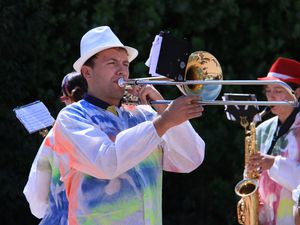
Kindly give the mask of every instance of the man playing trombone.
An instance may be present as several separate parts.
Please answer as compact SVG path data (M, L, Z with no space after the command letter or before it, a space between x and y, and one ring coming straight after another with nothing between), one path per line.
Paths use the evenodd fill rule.
M196 96L186 96L177 98L168 106L163 105L155 106L155 112L149 105L140 105L135 107L122 106L121 102L125 89L117 84L120 78L129 79L129 63L138 55L137 50L123 45L109 27L103 26L88 31L81 40L81 55L74 65L75 70L82 73L88 84L88 90L83 100L63 109L59 114L53 129L55 144L55 150L61 155L61 174L66 187L69 204L69 224L76 224L139 225L150 224L157 225L162 224L161 206L162 196L162 170L187 173L197 168L202 162L204 158L204 142L192 127L188 120L202 115L203 107L195 101L200 99ZM141 100L145 104L150 100L163 100L162 95L152 86L146 85L139 87L134 87L133 91Z
M259 219L261 225L294 225L292 191L297 187L300 176L299 170L300 164L300 118L299 107L294 108L290 106L285 106L280 105L271 107L271 112L276 116L264 122L257 127L257 137L259 153L252 155L248 165L248 169L260 172L259 187L260 204L259 211ZM294 60L280 57L275 61L266 77L259 78L259 80L280 80L289 84L294 91L298 100L300 96L300 63ZM265 93L268 101L288 101L294 99L285 88L274 84L265 86Z

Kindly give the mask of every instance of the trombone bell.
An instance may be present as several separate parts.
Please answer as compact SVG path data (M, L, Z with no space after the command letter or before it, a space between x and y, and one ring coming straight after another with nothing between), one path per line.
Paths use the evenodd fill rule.
M221 67L217 59L213 55L208 52L204 51L196 51L189 56L185 73L184 80L197 81L222 80L223 76ZM215 85L191 84L185 84L181 85L177 85L180 91L185 95L199 95L202 100L206 101L215 100L219 94L221 90L222 85L219 84Z

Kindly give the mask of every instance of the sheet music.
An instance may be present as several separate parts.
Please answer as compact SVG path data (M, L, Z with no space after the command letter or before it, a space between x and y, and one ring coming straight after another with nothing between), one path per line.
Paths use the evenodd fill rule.
M163 37L159 35L156 35L154 40L152 44L152 48L151 48L149 57L146 62L145 65L149 67L149 74L151 74L153 76L163 76L161 75L156 73L156 70L159 57L161 45Z
M50 113L45 105L40 101L38 101L13 109L14 113L15 112L16 116L30 134L48 127L53 125L54 121L55 121L53 117L50 114Z

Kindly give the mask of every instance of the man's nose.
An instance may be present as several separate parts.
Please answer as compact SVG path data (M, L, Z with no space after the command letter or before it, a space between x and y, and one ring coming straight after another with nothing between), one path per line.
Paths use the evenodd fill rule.
M120 65L118 68L117 75L120 76L124 77L128 76L129 71L128 73L128 67Z
M127 76L125 71L123 71L119 70L117 73L118 76L124 78L128 77Z

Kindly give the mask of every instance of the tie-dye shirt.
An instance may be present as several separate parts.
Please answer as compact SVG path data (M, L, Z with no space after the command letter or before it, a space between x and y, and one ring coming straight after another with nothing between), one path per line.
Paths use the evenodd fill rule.
M177 172L189 172L197 168L202 162L204 158L204 142L194 130L189 121L168 130L163 136L159 137L152 122L156 114L150 106L116 107L117 115L90 103L84 99L63 109L59 114L54 127L55 150L60 154L62 163L60 169L65 186L69 202L69 224L74 225L80 224L87 225L162 225L162 170Z
M60 179L59 166L59 161L56 153L52 150L53 144L53 140L52 129L48 134L41 145L32 165L30 172L28 181L23 191L30 206L32 214L39 218L43 218L40 223L40 225L44 224L67 225L68 223L67 219L68 213L68 204L66 196L65 189L64 185Z
M287 133L278 139L273 149L273 153L272 154L276 156L274 164L269 170L262 173L259 182L259 190L261 203L259 217L262 225L294 225L293 208L294 203L292 197L292 191L296 188L299 183L300 175L300 113L298 113L294 122ZM262 153L266 153L271 145L272 140L277 127L278 117L274 117L258 125L257 132L258 148Z

